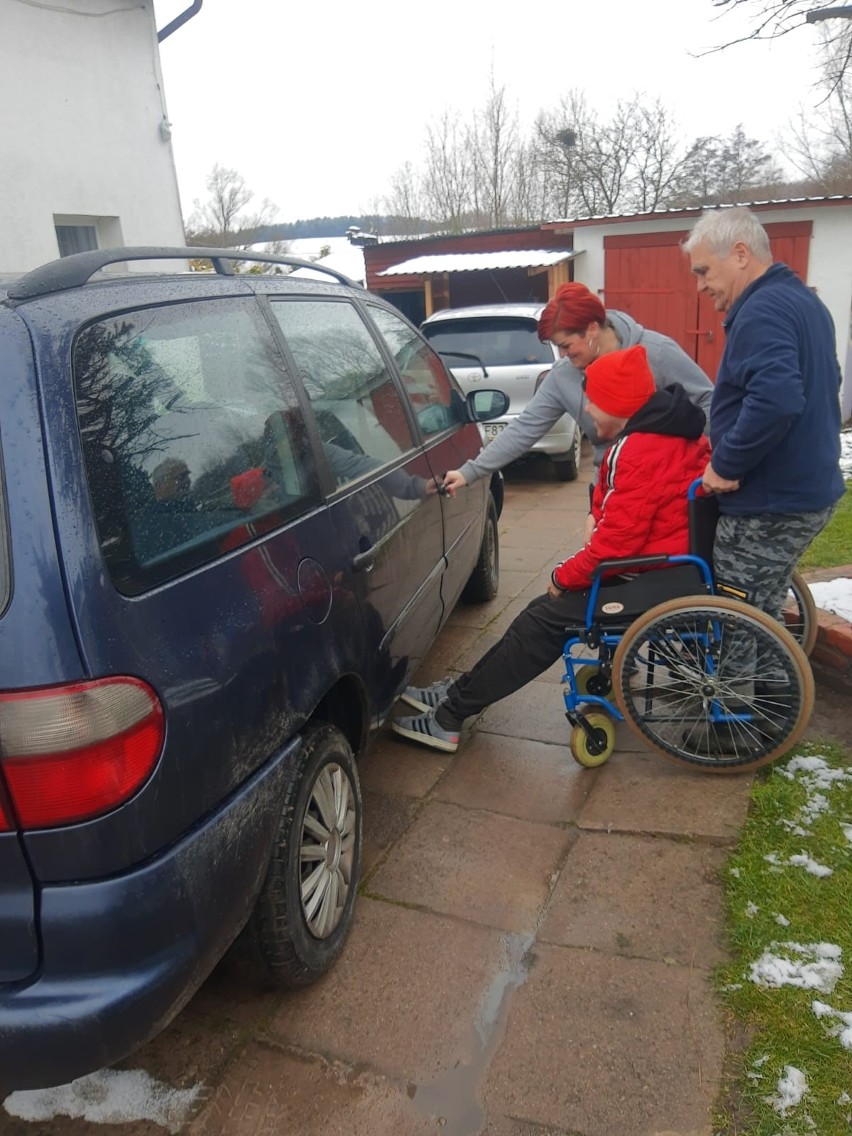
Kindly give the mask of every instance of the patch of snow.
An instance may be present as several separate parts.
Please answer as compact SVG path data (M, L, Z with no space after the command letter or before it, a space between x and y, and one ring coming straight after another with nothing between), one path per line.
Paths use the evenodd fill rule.
M776 913L774 917L777 924L783 927L787 927L790 926L790 921L782 914Z
M777 988L789 986L818 990L824 993L831 993L843 973L841 948L833 944L823 943L803 945L796 942L773 942L749 968L748 978L757 985L768 988Z
M730 869L730 875L736 878L740 878L741 874L741 870L737 867L734 867Z
M852 825L844 824L841 827L844 835L848 842L852 843Z
M839 1011L815 999L812 1003L812 1011L818 1019L827 1018L831 1019L832 1023L829 1029L830 1036L835 1036L839 1038L841 1046L845 1049L852 1050L852 1012Z
M47 1121L59 1116L82 1119L94 1124L116 1124L147 1120L167 1129L172 1134L178 1133L203 1090L202 1084L181 1091L156 1080L143 1070L119 1071L106 1069L77 1079L68 1084L54 1088L13 1092L4 1100L4 1109L12 1116L28 1121Z
M852 771L841 768L832 767L824 758L818 755L805 755L792 758L787 764L776 771L789 780L797 780L806 792L806 800L794 818L780 822L784 827L798 835L808 835L806 830L818 816L825 812L829 807L828 793L835 787L844 782L852 781Z
M850 1103L852 1103L852 1098L848 1093L844 1091L840 1095L836 1103L840 1105Z
M748 918L752 918L758 913L759 909L757 905L750 901L746 906L744 914Z
M787 1065L784 1070L784 1074L778 1081L775 1095L764 1098L782 1118L786 1118L791 1110L798 1106L808 1091L807 1079L804 1073L792 1065Z
M842 472L846 478L852 477L852 431L843 431L840 436L841 447L840 466Z
M815 876L821 878L827 877L833 875L833 869L819 863L804 853L800 853L791 856L788 861L788 865L804 867L806 871Z
M837 615L844 619L852 621L852 580L845 578L839 578L829 581L814 581L808 584L817 607L823 610Z

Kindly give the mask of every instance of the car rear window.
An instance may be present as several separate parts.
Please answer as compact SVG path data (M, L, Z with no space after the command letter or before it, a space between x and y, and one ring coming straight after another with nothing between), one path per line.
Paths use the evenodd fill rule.
M553 364L553 351L549 344L538 340L536 321L505 317L487 317L440 321L421 328L434 348L445 357L446 363L451 367L474 365L473 361L451 358L453 352L476 355L486 367Z
M137 594L246 543L317 505L321 497L308 436L295 392L273 338L254 301L214 300L138 310L92 324L78 335L74 350L75 397L86 469L102 553L115 586L125 594Z

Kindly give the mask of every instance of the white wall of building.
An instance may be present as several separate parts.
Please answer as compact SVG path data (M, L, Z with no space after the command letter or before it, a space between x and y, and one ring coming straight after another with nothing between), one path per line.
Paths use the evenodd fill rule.
M841 398L844 420L852 413L852 263L852 203L819 206L804 204L795 208L756 210L762 224L808 220L814 222L808 261L808 284L813 287L830 311L835 325L838 357L845 372ZM695 222L693 218L673 217L577 226L574 230L574 251L583 253L574 262L575 278L597 293L604 289L604 237L653 232L689 230Z
M185 241L176 176L169 136L152 0L64 0L63 4L35 6L11 0L0 0L0 273L24 272L59 256L54 218L69 224L94 225L100 248L112 245L183 245Z

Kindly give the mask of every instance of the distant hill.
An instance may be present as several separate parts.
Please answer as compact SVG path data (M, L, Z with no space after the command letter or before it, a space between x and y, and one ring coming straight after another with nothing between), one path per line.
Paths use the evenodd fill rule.
M373 232L379 235L413 235L435 231L436 223L425 219L415 219L378 215L347 215L334 217L321 217L273 224L259 230L255 239L259 241L289 240L307 238L345 236L347 229L356 225L366 233Z

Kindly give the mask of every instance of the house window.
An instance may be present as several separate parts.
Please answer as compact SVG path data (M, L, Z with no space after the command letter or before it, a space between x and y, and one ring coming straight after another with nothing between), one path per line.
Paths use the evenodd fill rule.
M56 224L55 229L61 258L76 253L98 249L97 230L94 225L68 225Z

